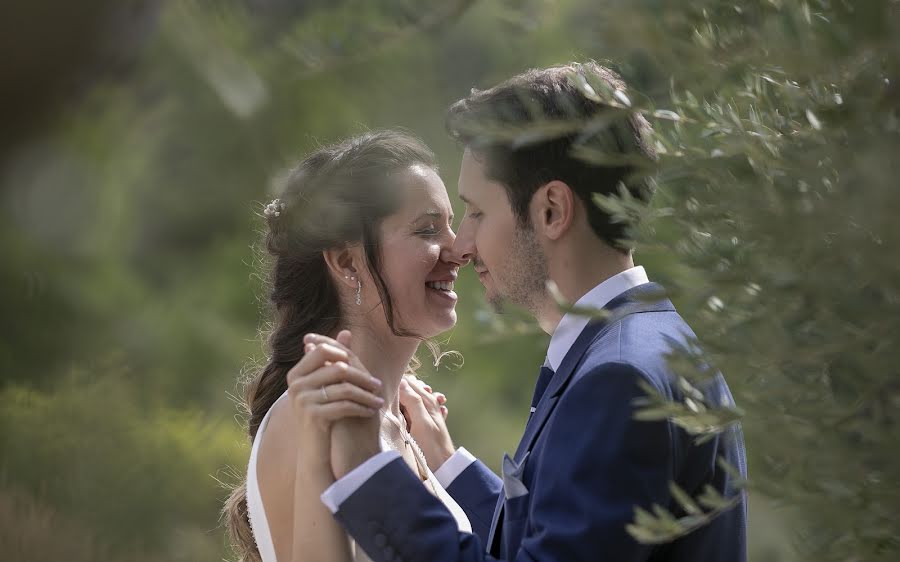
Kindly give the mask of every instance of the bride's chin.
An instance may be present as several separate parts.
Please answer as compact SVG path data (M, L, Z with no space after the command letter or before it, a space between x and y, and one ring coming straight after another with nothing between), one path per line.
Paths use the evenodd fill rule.
M455 310L442 314L439 318L432 317L430 322L431 326L431 333L423 334L424 337L429 338L435 337L453 328L457 321L457 315Z

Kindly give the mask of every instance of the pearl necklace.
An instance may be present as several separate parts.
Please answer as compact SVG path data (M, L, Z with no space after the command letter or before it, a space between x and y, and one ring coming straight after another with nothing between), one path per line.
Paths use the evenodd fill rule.
M421 480L428 483L434 495L437 495L437 491L429 475L426 459L424 453L418 444L406 428L389 413L382 409L381 410L383 417L388 420L397 427L406 447L407 445L411 450L416 463L418 474Z

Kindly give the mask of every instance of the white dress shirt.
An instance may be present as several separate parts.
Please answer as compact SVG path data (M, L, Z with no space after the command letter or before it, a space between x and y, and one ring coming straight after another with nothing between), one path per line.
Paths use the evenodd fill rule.
M372 457L330 486L321 496L322 501L335 514L338 510L339 506L373 475L387 464L400 456L397 451L384 451ZM649 281L643 266L636 266L615 275L602 282L580 298L575 304L576 308L599 309L624 292ZM563 359L580 334L590 321L588 317L567 313L561 320L552 334L547 354L547 361L554 372L558 369ZM434 474L439 483L446 489L476 458L461 446Z

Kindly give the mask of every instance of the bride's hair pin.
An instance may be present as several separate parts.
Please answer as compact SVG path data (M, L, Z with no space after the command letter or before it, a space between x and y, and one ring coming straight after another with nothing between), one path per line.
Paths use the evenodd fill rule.
M264 215L268 218L279 217L285 206L283 202L277 198L270 202L264 209Z

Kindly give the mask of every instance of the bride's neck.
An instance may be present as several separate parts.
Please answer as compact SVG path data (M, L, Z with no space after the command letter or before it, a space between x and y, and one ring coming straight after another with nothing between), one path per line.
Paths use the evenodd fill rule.
M352 349L371 374L381 380L383 384L383 397L385 401L385 409L401 419L399 404L399 388L402 377L406 371L410 362L418 347L420 341L416 338L400 337L392 334L386 335L379 335L373 329L361 326L355 326L350 328L353 334Z

